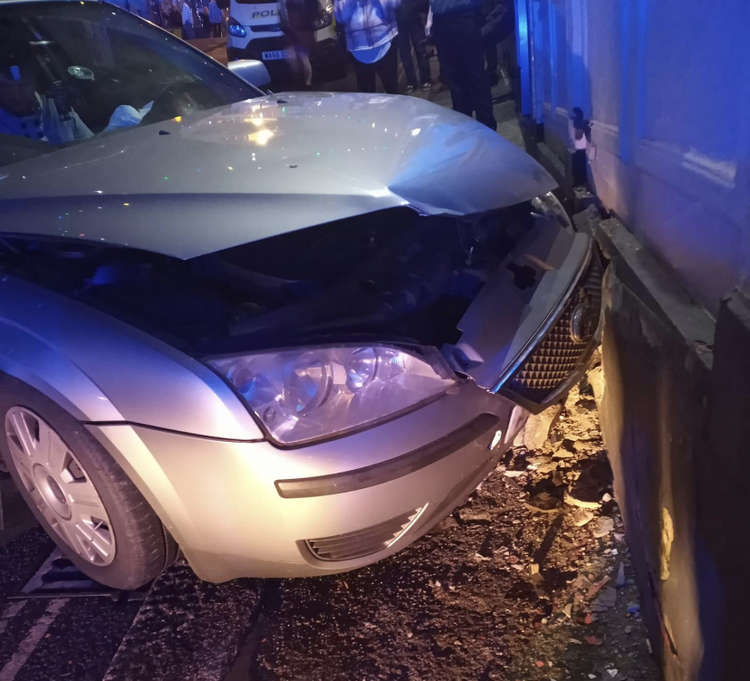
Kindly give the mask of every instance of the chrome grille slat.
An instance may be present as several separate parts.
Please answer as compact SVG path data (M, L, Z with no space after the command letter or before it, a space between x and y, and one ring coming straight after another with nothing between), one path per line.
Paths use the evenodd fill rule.
M593 338L593 330L578 342L571 335L571 319L577 306L583 303L598 316L601 305L601 295L602 265L598 254L594 253L586 271L571 295L559 317L536 347L506 383L507 388L513 393L534 404L543 404L547 398L563 385L578 368L590 349Z

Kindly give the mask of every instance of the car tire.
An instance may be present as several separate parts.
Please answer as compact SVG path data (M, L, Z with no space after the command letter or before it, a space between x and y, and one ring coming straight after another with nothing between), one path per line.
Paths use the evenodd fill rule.
M0 376L0 459L4 460L16 486L39 522L65 555L85 574L93 580L117 589L133 590L155 578L176 556L176 546L145 499L120 467L85 427L54 402L26 384L8 376Z

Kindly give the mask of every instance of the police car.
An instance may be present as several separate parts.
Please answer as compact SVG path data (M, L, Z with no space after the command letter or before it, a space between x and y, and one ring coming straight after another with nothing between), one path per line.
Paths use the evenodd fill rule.
M251 59L261 60L265 63L273 80L285 79L289 75L287 42L281 24L279 0L231 0L227 49L228 60ZM332 2L328 0L318 0L320 8L319 17L315 23L315 45L311 55L311 59L315 76L330 79L343 77L345 66L345 55L337 44Z

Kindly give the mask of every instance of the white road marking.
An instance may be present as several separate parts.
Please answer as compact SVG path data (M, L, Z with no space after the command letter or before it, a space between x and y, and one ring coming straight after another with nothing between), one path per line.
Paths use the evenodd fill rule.
M26 601L15 601L6 607L0 616L0 635L2 635L8 626L10 620L18 614L22 610L26 603Z
M13 681L46 633L69 599L52 599L42 616L34 623L26 637L20 644L17 650L0 671L0 681Z

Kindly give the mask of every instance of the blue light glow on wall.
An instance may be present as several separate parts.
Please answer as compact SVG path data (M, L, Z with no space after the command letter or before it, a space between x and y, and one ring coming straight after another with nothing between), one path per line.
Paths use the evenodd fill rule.
M750 102L750 51L746 34L750 21L750 3L745 0L724 0L712 5L699 0L516 0L522 111L544 124L545 139L562 158L569 148L568 117L572 108L578 105L592 122L591 182L605 205L615 211L644 242L668 261L685 282L689 291L712 311L722 296L743 280L750 281L750 118L746 113Z
M520 72L521 102L521 110L524 115L530 115L531 111L530 57L529 44L528 9L527 0L516 0L516 13L517 61Z

